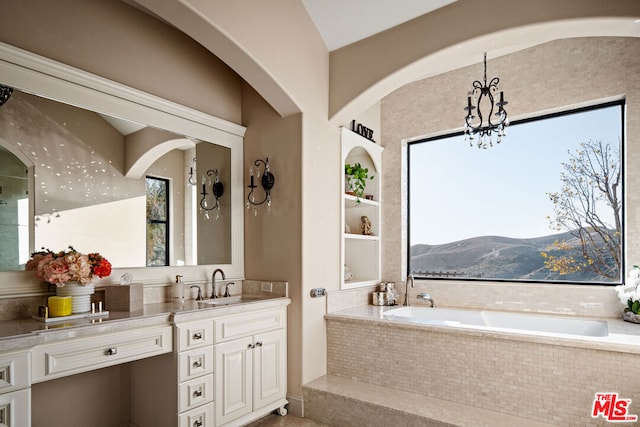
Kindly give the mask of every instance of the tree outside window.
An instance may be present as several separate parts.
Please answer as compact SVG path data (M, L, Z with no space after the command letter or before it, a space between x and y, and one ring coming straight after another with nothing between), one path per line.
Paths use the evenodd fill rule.
M146 266L165 266L169 265L169 180L160 178L150 177L146 177L146 197L147 235Z

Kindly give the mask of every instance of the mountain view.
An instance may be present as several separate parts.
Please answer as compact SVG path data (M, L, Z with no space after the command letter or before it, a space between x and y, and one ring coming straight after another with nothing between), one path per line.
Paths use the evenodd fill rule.
M431 245L421 244L412 246L410 250L410 267L412 274L421 277L437 277L523 280L534 281L606 282L607 280L589 271L581 272L562 276L545 268L544 259L540 254L541 251L547 251L554 241L566 241L573 249L570 254L580 260L579 241L569 233L564 233L529 239L521 239L497 236L483 236L440 245Z

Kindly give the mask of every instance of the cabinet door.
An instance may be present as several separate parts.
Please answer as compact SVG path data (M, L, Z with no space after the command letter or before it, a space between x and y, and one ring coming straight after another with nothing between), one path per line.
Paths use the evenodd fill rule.
M286 384L287 380L286 371L287 364L286 347L286 335L283 329L254 336L254 342L255 348L253 352L254 369L253 398L254 409L256 409L286 397Z
M241 416L252 412L252 367L253 339L250 337L216 345L214 349L215 355L215 411L216 425L222 425Z
M0 426L5 427L27 427L31 426L31 389L26 389L24 390L16 391L0 395Z

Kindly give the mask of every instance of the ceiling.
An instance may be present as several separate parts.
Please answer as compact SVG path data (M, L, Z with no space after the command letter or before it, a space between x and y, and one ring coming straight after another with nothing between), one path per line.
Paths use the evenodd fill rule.
M315 25L318 29L329 51L335 50L393 27L452 3L457 0L319 0L301 0Z

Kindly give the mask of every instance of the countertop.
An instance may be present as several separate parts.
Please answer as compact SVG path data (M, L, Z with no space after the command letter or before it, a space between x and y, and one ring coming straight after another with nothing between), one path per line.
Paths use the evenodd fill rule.
M174 323L243 313L247 310L265 309L290 305L290 299L286 297L275 297L273 298L263 298L248 302L223 306L201 306L196 301L188 300L181 304L167 303L145 304L143 309L135 312L120 312L110 311L108 316L67 320L62 318L58 321L47 323L34 319L25 319L5 321L0 322L0 351L8 351L26 349L41 344L61 340L86 336L94 336L107 333L124 331L137 328L167 325Z

